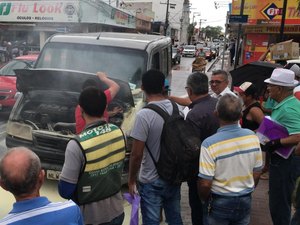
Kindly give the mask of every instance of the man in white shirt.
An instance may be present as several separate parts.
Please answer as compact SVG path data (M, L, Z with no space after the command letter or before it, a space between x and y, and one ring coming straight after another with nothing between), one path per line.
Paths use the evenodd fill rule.
M229 84L229 74L224 70L217 70L213 71L211 76L211 80L209 81L211 89L213 92L211 95L212 97L219 98L225 94L228 93L235 95L234 94L230 89L228 86Z
M211 79L209 82L210 86L210 90L213 92L209 94L212 96L210 97L219 98L225 94L225 93L229 93L235 95L230 89L228 86L229 84L229 74L224 70L217 70L212 72ZM184 106L188 106L192 103L189 97L185 97L169 96L169 100L170 99L174 101L178 104Z

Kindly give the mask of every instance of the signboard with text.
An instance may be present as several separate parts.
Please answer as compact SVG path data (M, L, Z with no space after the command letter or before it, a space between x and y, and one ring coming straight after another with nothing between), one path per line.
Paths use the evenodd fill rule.
M248 15L230 15L229 18L229 23L247 23L248 21Z
M281 23L283 3L283 0L245 0L245 4L243 14L248 15L248 20L247 24L257 25L258 24L263 24L261 25L267 24L271 25L273 24L278 25ZM298 2L297 0L289 0L287 3L285 24L290 24L295 25L300 23L299 11L297 10ZM243 0L234 0L232 4L232 14L240 14L241 2Z
M78 7L79 1L0 1L0 21L3 22L78 22Z

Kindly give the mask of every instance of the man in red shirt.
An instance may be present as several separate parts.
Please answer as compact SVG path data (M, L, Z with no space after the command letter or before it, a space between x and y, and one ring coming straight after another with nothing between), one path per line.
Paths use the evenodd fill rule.
M104 94L106 95L107 103L107 105L111 102L118 92L120 87L119 86L116 82L108 78L106 73L102 72L97 72L97 74L96 74L100 80L108 86L108 89L104 90ZM86 124L82 116L82 111L79 105L78 104L75 111L76 131L77 135L78 133L82 132ZM96 82L92 82L92 80L88 80L91 82L85 82L82 89L84 89L91 86L96 86ZM105 110L103 116L103 120L107 121L108 123L109 115L107 111L108 110ZM119 109L115 109L119 112L121 110Z

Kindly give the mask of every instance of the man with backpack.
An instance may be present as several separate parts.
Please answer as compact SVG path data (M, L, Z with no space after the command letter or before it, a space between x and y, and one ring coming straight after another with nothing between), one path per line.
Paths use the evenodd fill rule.
M128 184L130 193L132 194L136 193L136 181L138 175L138 189L141 199L141 208L143 225L154 224L160 225L160 214L161 206L164 210L167 223L173 225L182 225L180 205L180 183L175 184L168 182L160 177L156 168L156 166L160 156L161 146L161 137L164 124L164 120L158 113L151 109L147 108L143 108L137 113L135 123L132 131L130 135L133 139L131 155L130 159ZM158 106L170 115L172 114L173 106L170 100L166 99L163 93L165 76L161 72L154 70L149 70L142 75L142 88L146 96L146 101L150 104Z
M217 118L214 114L215 107L217 103L218 99L211 97L208 93L208 78L205 74L198 72L193 72L188 78L186 84L186 90L190 99L192 102L189 106L190 110L187 115L186 121L192 124L201 140L202 141L208 137L216 133L216 132L219 127L219 123ZM188 180L189 194L189 203L191 208L192 224L195 225L203 225L202 204L197 191L197 183L198 177L196 172L193 177ZM195 166L199 167L199 161L195 162Z

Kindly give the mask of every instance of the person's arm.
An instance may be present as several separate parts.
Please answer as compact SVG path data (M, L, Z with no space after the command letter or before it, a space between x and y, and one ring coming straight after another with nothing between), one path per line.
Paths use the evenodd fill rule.
M83 153L81 151L80 147L76 141L74 140L70 140L67 146L65 153L65 159L61 174L59 179L58 186L58 191L61 197L68 199L72 199L75 193L76 188L79 176L83 165L85 160L84 159Z
M183 97L169 96L168 98L171 100L175 101L177 104L184 106L188 106L192 103L189 97L187 96L188 97Z
M284 138L271 140L265 144L265 145L264 149L269 152L272 153L279 148L283 146L290 146L297 145L300 141L300 134L295 134L291 135L287 136L289 137Z
M207 201L211 193L212 180L204 179L205 178L201 178L197 180L199 181L197 183L198 191L198 195L202 201Z
M258 185L261 174L261 171L254 171L253 174L253 176L255 187Z
M252 107L250 111L250 114L252 118L252 120L259 124L263 121L264 117L264 113L263 113L262 109L261 109L258 107Z
M97 72L97 74L96 74L100 80L108 86L108 89L110 92L112 100L116 95L118 92L120 88L120 87L116 82L112 80L107 77L106 73L102 72Z
M74 195L74 193L76 189L76 184L74 184L61 180L59 180L58 185L58 189L59 195L63 198L67 199L71 199Z
M130 158L129 167L129 171L128 182L129 192L131 195L135 194L136 190L136 184L137 176L141 163L143 157L143 153L145 145L145 142L137 140L138 139L133 139L132 148Z

